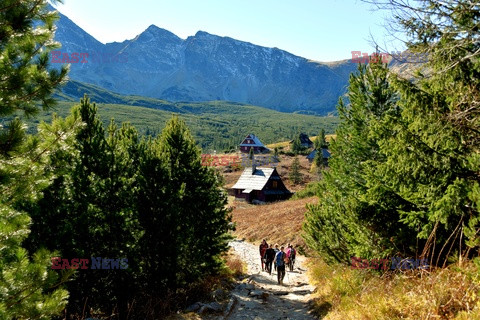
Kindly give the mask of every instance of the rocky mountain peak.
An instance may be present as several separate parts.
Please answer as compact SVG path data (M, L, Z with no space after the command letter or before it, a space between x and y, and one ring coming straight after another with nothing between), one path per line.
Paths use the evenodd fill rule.
M227 37L218 36L202 30L184 40L173 33L152 24L134 39L105 44L100 43L66 17L60 14L61 18L57 24L56 40L63 44L62 50L74 52L108 52L107 57L102 57L96 63L72 64L69 78L79 81L94 84L109 90L124 94L134 94L174 101L199 101L224 100L252 104L287 112L297 112L315 114L326 114L334 111L338 97L344 93L350 73L355 70L357 65L348 61L333 65L328 65L310 61L276 48L268 48ZM113 59L117 55L122 59Z

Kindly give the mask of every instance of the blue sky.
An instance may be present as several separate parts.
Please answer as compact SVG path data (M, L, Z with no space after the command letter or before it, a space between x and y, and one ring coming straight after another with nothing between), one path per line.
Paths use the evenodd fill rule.
M386 45L391 50L403 49L400 44L389 41L390 37L384 27L388 13L384 11L373 11L374 7L358 0L301 0L297 1L277 0L140 0L129 1L109 0L64 0L64 4L57 4L57 8L87 32L103 43L134 38L152 24L170 31L184 39L200 30L222 36L226 36L264 46L279 48L309 59L320 61L332 61L352 58L351 51L358 51L372 53L374 49L371 44L371 35L382 45Z

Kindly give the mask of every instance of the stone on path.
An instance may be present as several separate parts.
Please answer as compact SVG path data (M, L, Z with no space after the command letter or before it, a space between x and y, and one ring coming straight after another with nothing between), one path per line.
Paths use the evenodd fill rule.
M254 290L250 292L249 295L249 296L256 297L260 296L265 292L258 290Z

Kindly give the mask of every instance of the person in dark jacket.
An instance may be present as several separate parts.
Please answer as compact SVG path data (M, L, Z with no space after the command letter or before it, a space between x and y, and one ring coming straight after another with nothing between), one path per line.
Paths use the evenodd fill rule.
M263 240L259 247L259 251L261 260L262 271L264 271L264 265L265 253L268 248L268 244L264 238Z
M273 245L270 244L269 248L266 250L265 255L266 266L266 270L270 275L272 271L272 264L275 258L275 254L276 255L274 248L273 250Z

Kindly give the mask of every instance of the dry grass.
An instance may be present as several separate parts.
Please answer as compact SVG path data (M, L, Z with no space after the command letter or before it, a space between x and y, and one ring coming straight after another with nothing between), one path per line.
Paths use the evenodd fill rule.
M285 148L289 147L290 143L289 141L284 141L282 142L274 143L266 145L266 147L273 150L276 147L280 148L281 147ZM327 134L326 136L325 134L326 140L327 142L331 141L332 137L334 139L336 136L336 134ZM316 136L311 136L309 137L312 142L318 137Z
M288 141L282 141L284 142L279 142L266 145L266 147L272 150L276 147L281 148L279 147L287 148L289 146L290 142Z
M317 179L317 175L311 172L311 164L306 158L306 156L298 156L300 164L300 171L303 175L303 180L301 184L295 185L291 183L288 177L289 175L289 171L295 157L284 155L279 155L279 162L274 164L262 165L262 167L276 167L278 172L281 177L283 182L290 191L295 192L304 188L308 183ZM225 167L217 167L222 173L225 180L225 188L231 188L237 181L244 170L244 168L235 171L229 172L223 172Z
M290 182L288 178L289 173L294 157L286 155L278 155L279 162L274 164L262 165L262 167L276 167L279 174L282 178L282 180L288 189L293 192L303 189L309 182L317 180L318 176L314 173L311 172L312 164L308 161L304 155L299 155L298 158L300 162L300 171L303 175L303 179L302 183L295 185ZM217 166L217 168L222 174L225 180L225 186L227 189L232 187L236 182L242 173L244 169L240 164L238 166L230 167L231 172L227 172L226 167L222 166ZM267 145L267 147L273 150L274 147L284 147L286 152L289 148L289 141L281 142ZM332 134L330 135L326 135L326 140L329 141L337 135ZM315 140L316 136L310 137L312 141ZM237 153L240 159L240 152ZM222 154L217 154L218 156L222 156ZM270 154L265 156L272 156Z
M251 242L259 244L264 237L270 243L285 244L289 242L302 248L305 249L305 243L301 235L301 230L307 203L313 203L318 200L314 197L297 200L284 201L263 205L250 205L236 206L233 212L233 220L236 224L236 228L235 235L239 238L244 238Z
M225 255L224 260L225 258L225 263L229 271L229 273L231 273L233 277L238 277L245 274L247 270L247 268L246 264L241 258L233 249L229 249L231 250Z
M289 174L291 166L294 160L294 157L283 155L280 156L280 161L277 165L277 171L281 177L283 182L290 191L295 192L304 189L308 183L317 179L317 176L311 172L311 164L306 157L307 156L299 155L298 157L300 165L300 172L303 176L303 179L301 183L296 185L292 183L289 179Z
M237 181L241 175L244 169L243 168L240 170L234 171L222 174L225 180L225 187L227 188L231 188Z
M455 265L445 269L434 270L429 273L425 271L412 271L381 274L365 270L355 270L345 266L329 266L319 259L310 261L311 278L317 286L316 299L314 305L314 309L319 317L326 320L355 319L435 319L480 319L480 270L479 265L469 262L460 268Z

